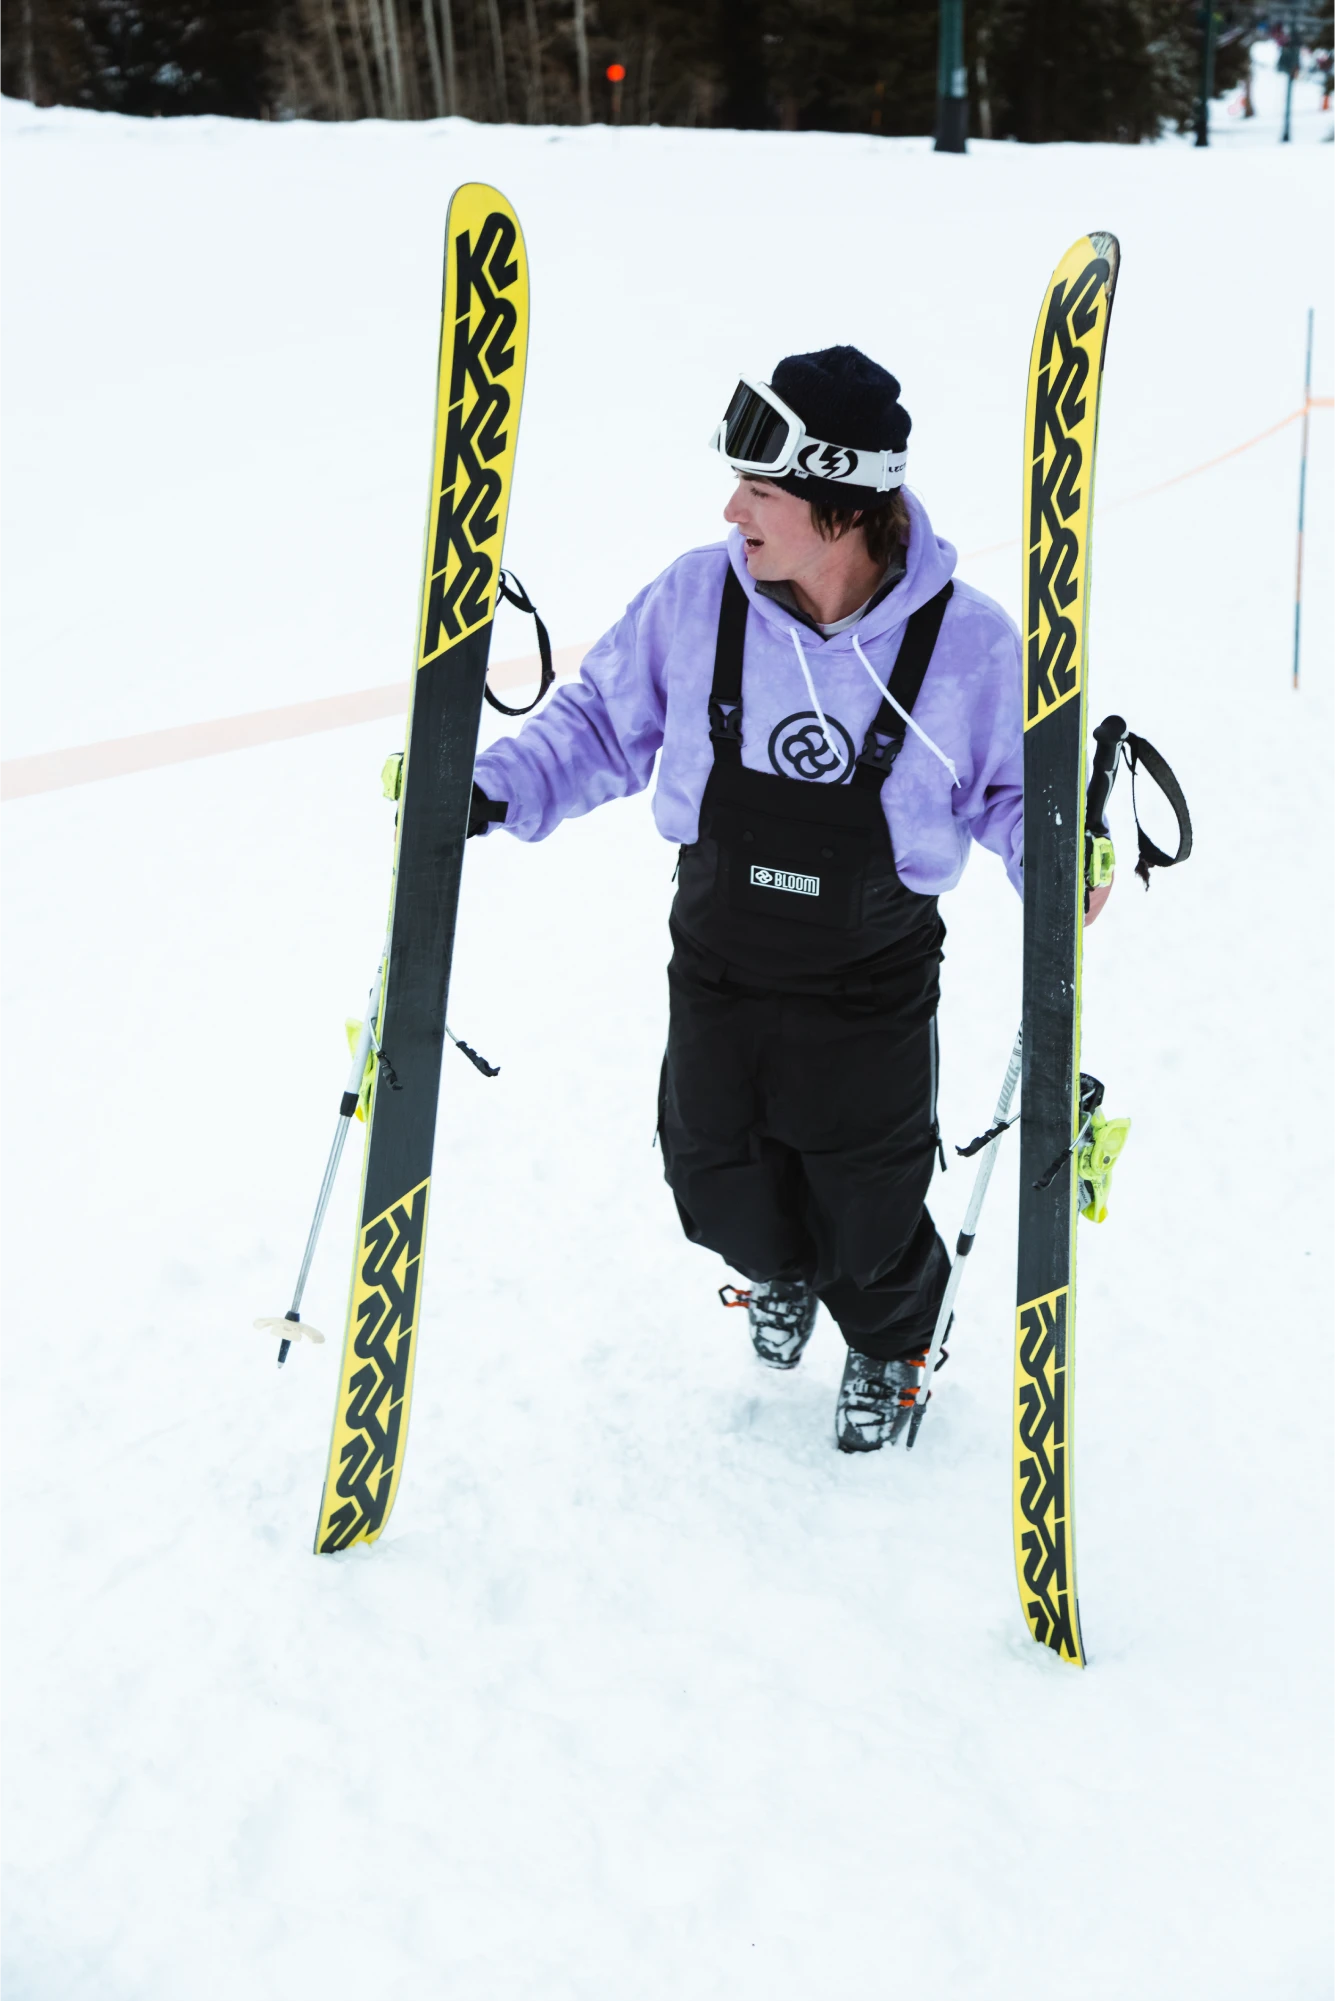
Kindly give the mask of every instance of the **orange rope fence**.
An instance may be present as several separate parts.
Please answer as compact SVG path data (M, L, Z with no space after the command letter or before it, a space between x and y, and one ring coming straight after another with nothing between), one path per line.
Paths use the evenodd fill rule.
M1310 409L1331 408L1335 401L1333 397L1310 397L1304 403L1255 436L1183 472L1126 496L1111 501L1096 504L1095 513L1099 515L1136 503L1198 476L1252 449L1304 417ZM960 560L969 561L1019 547L1021 538L1017 537L963 553Z
M361 691L7 760L0 767L0 799L10 800L234 751L256 747L407 713L409 683L407 679ZM494 689L524 687L539 680L540 662L536 655L494 664L489 677ZM554 651L553 661L559 675L576 674L587 647L579 646Z
M7 760L0 767L0 798L10 800L315 733L406 712L408 688L406 680L344 695ZM1146 499L1214 468L1256 447L1315 409L1330 409L1335 399L1318 395L1245 442L1166 480L1095 508L1099 514ZM495 687L519 687L538 680L539 664L537 655L497 664L491 678ZM575 674L588 647L576 646L557 651L558 672ZM1013 538L964 553L961 562L1019 547L1020 537Z

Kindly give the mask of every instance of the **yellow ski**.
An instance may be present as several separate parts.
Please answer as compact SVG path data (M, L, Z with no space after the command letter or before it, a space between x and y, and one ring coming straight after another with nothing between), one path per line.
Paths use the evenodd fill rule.
M1075 1308L1076 1142L1080 1119L1080 982L1085 879L1085 763L1090 545L1097 424L1105 341L1120 256L1116 238L1097 231L1073 244L1050 279L1033 343L1026 409L1024 500L1024 869L1023 1051L1019 1244L1013 1424L1013 1508L1015 1552L1021 1603L1032 1636L1065 1660L1084 1665L1076 1585L1072 1472Z
M451 958L480 714L511 486L526 362L529 298L525 248L514 209L494 188L470 183L456 190L448 212L431 491L392 885L388 954L376 1021L376 1065L368 1114L357 1240L329 1458L315 1540L318 1554L377 1538L387 1521L402 1474L420 1313L432 1159Z

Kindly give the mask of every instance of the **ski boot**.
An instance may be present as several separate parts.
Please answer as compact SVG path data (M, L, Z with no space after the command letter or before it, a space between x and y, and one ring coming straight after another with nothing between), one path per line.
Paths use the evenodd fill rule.
M773 1279L744 1290L727 1284L718 1291L725 1307L747 1306L753 1349L760 1360L771 1367L786 1370L796 1367L810 1338L814 1325L818 1303L816 1292L803 1280Z
M871 1358L850 1347L839 1391L836 1413L836 1445L843 1452L870 1452L895 1443L913 1414L915 1399L927 1358L926 1349L888 1361Z

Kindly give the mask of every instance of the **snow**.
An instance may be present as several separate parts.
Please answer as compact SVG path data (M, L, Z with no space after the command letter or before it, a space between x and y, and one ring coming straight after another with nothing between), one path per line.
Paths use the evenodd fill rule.
M970 150L808 134L141 122L6 105L7 756L364 688L406 669L416 598L443 212L455 182L494 179L525 221L535 284L532 361L507 554L563 645L593 638L664 561L713 533L728 483L703 443L734 376L800 347L853 339L897 368L915 421L912 480L966 553L1017 533L1023 373L1041 286L1077 232L1114 227L1125 258L1108 350L1100 497L1094 594L1093 708L1120 711L1176 765L1196 817L1197 855L1145 897L1130 875L1128 800L1113 802L1124 869L1086 955L1086 1060L1135 1124L1104 1227L1082 1228L1077 1485L1085 1673L1031 1645L1017 1609L1010 1548L1008 1430L1016 1155L1004 1150L964 1289L955 1350L914 1455L838 1456L830 1427L842 1346L826 1318L792 1378L763 1370L712 1292L727 1273L680 1238L652 1144L672 863L642 799L609 807L532 850L498 837L469 858L450 1017L502 1076L446 1058L412 1439L393 1521L374 1548L311 1557L338 1347L299 1344L281 1375L252 1318L286 1307L383 918L391 829L377 774L398 726L374 723L7 805L7 1994L16 1997L1315 1997L1329 1995L1330 412L1312 416L1302 690L1289 687L1299 425L1148 500L1127 498L1261 433L1300 403L1306 308L1317 307L1316 391L1331 391L1330 154L1310 145ZM1020 910L997 865L980 856L946 904L943 1124L962 1143L988 1121L1015 1028ZM339 1335L357 1177L346 1164L306 1300L307 1319ZM1015 609L1019 560L1004 547L961 568ZM950 1240L970 1186L956 1167L932 1196ZM506 612L498 653L530 652L530 630ZM1325 131L1304 81L1302 139Z

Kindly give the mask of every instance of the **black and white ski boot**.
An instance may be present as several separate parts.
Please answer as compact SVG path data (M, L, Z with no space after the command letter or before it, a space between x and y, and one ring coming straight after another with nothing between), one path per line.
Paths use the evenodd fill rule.
M849 1348L839 1392L836 1413L836 1444L843 1452L870 1452L895 1442L910 1419L927 1358L926 1350L885 1362Z
M813 1288L801 1280L778 1279L756 1283L748 1290L726 1285L719 1289L724 1306L746 1306L754 1351L761 1361L774 1368L787 1370L797 1366L813 1330L819 1300Z

